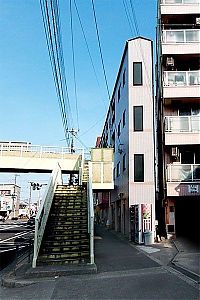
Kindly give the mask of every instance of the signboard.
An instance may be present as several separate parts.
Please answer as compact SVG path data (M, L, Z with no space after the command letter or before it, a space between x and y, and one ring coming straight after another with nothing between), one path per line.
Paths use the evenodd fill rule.
M10 196L11 195L11 191L9 190L0 190L0 196Z
M198 193L199 189L198 188L199 186L194 184L190 184L189 186L188 184L188 192L192 194L194 194Z

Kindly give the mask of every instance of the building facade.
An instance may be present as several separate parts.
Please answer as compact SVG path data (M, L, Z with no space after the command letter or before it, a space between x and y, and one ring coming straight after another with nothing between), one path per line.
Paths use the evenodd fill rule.
M192 236L197 239L199 237L200 185L200 70L199 66L200 58L200 0L159 0L158 5L157 48L157 90L156 94L157 128L157 141L158 171L157 175L158 183L158 193L157 210L162 228L169 235L175 235Z
M8 217L10 218L14 217L18 217L19 213L20 193L21 188L18 186L14 184L1 184L0 187L0 215L4 217Z
M125 47L115 84L101 138L101 147L110 147L114 148L114 190L110 192L108 218L112 228L130 237L134 240L139 238L141 243L143 238L143 232L147 229L154 233L155 231L155 187L154 164L154 137L153 114L153 76L152 72L153 68L152 63L152 41L142 37L138 37L127 41ZM140 231L142 236L137 237Z

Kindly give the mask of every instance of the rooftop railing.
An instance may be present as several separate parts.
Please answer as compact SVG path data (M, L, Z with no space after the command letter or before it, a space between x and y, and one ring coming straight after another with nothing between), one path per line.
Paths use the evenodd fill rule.
M181 4L199 4L200 2L200 0L161 0L161 4L176 4L174 5Z
M45 146L28 144L24 144L4 143L0 143L0 156L2 156L9 152L12 153L16 152L16 156L17 155L21 157L27 156L28 152L29 154L34 153L36 157L40 157L41 158L48 154L49 154L50 157L52 154L52 157L56 155L57 158L64 158L66 154L82 154L83 149L79 148L74 149L75 153L70 147L65 147Z
M200 181L200 165L196 164L171 164L167 165L167 181L170 182L195 182Z
M165 131L168 132L200 132L200 117L199 115L196 115L192 116L166 116L165 119Z
M200 71L198 70L196 71L164 71L164 86L191 86L200 85Z
M163 30L162 41L164 43L172 43L176 44L181 43L199 43L200 41L200 30L198 29L180 29L178 30Z

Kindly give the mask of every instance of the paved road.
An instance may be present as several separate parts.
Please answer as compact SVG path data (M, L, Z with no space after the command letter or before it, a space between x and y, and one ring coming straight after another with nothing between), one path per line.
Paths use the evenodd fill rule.
M7 220L6 222L2 223L0 223L0 246L7 243L10 244L14 243L14 240L19 237L21 237L25 238L30 236L31 233L32 235L33 229L29 227L27 227L26 223L28 222L20 221L13 221Z
M119 239L112 233L100 228L97 232L97 238L95 241L96 263L98 267L98 273L93 275L84 275L47 278L35 279L34 284L19 288L10 288L1 287L0 292L0 299L16 299L20 300L37 299L37 300L44 299L46 300L51 299L112 299L167 299L171 300L176 299L199 299L200 295L196 285L189 279L169 267L163 266L152 260L143 253L125 241Z

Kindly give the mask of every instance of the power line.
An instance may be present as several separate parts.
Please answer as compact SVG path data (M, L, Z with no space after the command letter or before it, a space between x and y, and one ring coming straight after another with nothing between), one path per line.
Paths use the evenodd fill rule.
M92 57L88 42L87 43L87 38L85 33L84 28L80 15L78 8L78 7L75 0L74 1L74 3L77 15L81 29L83 36L86 46L87 50L91 63L94 73L99 89L100 91L101 89L100 84L98 78L94 63ZM105 109L106 109L106 105L104 100L102 99Z
M134 32L134 28L132 20L129 12L128 5L126 1L127 0L123 0L123 3L126 16L128 22L132 35L134 35L133 30Z
M125 11L128 21L129 19L130 17L129 25L132 32L134 31L136 36L140 36L139 26L138 25L137 18L133 2L132 0L129 0L130 5L130 7L126 1L129 1L127 0L123 0ZM147 77L147 85L149 89L148 90L149 95L152 97L152 85L150 84L151 80L148 73L149 67L146 65L145 60L145 55L144 55L140 40L139 40L138 44L138 48L140 48L136 50L140 51L143 61L144 68L146 72L145 73ZM131 15L129 11L131 7ZM131 16L132 13L132 18ZM129 18L128 17L129 15Z
M67 144L69 145L69 136L68 129L73 122L70 105L69 98L67 83L65 73L65 68L63 55L62 44L62 40L60 24L59 9L58 0L40 0L40 4L42 15L43 25L44 25L46 41L51 64L54 82L60 109L62 122L65 136Z
M107 91L109 100L110 100L110 94L108 84L105 68L103 57L101 45L99 33L97 22L96 14L95 9L94 2L95 1L91 0L93 13L95 25L97 37L99 50L100 54L101 60L104 76Z
M72 5L72 0L70 0L70 21L71 37L72 53L73 70L74 86L75 103L76 110L76 114L78 130L79 130L79 122L78 105L77 88L76 79L76 74L75 63L75 59L74 42L73 26L73 22Z

